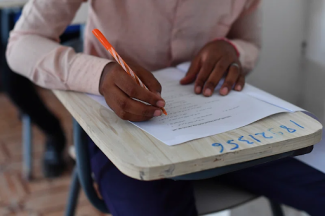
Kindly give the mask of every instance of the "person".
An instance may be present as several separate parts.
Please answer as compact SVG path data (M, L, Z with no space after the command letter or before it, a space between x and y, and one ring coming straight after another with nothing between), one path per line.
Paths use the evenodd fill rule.
M44 176L48 178L54 178L60 176L64 170L66 166L63 156L66 140L64 132L59 120L44 104L33 83L25 77L17 73L14 73L8 66L5 58L1 56L1 81L4 92L13 103L19 110L21 114L28 115L33 123L45 134L45 149L42 160L42 171ZM1 54L5 52L5 49L9 35L7 37L4 31L1 33ZM10 21L8 28L13 27L13 25Z
M24 9L23 14L11 34L7 52L7 57L9 64L13 70L27 77L39 85L52 89L70 90L103 95L107 103L120 118L132 121L144 121L161 115L161 107L165 106L160 84L150 72L187 61L192 61L189 71L180 82L184 85L195 82L193 93L211 96L220 79L225 76L225 81L218 94L227 95L231 90L239 91L244 88L245 76L255 67L260 47L260 0L240 0L170 1L146 0L104 1L94 0L90 1L89 15L85 35L85 53L75 53L72 48L59 45L58 40L59 36L71 21L83 0L48 1L34 0L28 2ZM172 216L176 215L189 216L197 215L191 181L175 181L167 179L147 182L136 180L122 174L90 140L89 144L92 169L102 197L113 215L124 216L129 215L140 216ZM264 195L274 200L308 212L312 216L323 215L322 205L325 201L325 175L318 171L292 158L289 158L222 176L228 182L242 187L255 193ZM147 86L150 91L144 90L135 83L112 58L91 33L94 28L100 29L121 56ZM145 105L130 98L137 98L151 105Z

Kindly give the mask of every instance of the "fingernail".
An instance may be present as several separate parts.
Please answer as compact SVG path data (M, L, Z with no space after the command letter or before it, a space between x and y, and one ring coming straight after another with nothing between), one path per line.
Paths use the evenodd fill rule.
M161 100L160 100L155 104L159 107L164 107L165 105L165 101Z
M237 91L241 91L242 89L243 88L239 85L237 85L236 88Z
M204 92L204 95L207 96L211 96L212 94L212 93L211 89L207 88Z
M160 116L162 115L162 111L160 110L156 110L154 113L154 115L155 117Z
M228 93L228 89L229 88L225 87L221 89L220 92L221 95L226 95Z
M195 93L200 94L201 92L201 86L197 86L195 89Z

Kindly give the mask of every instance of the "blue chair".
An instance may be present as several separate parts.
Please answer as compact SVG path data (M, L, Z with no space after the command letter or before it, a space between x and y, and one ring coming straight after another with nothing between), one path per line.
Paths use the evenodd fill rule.
M26 113L21 115L22 122L23 154L23 175L25 179L30 180L32 177L32 125L30 117ZM1 44L5 45L9 36L9 33L21 15L21 8L10 8L6 9L1 9L1 37L2 39ZM65 30L64 35L79 33L81 29L81 25L71 25ZM76 45L75 49L81 53L83 47L77 46L83 43L73 43Z
M32 133L31 120L29 116L27 115L22 113L21 116L22 123L23 155L23 175L25 179L31 179L32 175ZM11 8L9 9L2 9L1 12L1 45L5 47L6 44L8 39L10 30L12 29L17 19L17 14L21 13L19 8ZM1 57L4 58L4 56Z
M28 180L30 180L32 177L32 146L32 127L31 120L29 116L25 114L23 114L22 117L22 129L23 149L23 177Z
M65 215L68 216L74 216L80 189L80 184L88 199L96 209L104 213L109 213L104 201L99 198L93 186L94 182L92 176L88 151L87 135L77 122L78 121L73 120L73 126L74 142L76 165L73 172ZM196 205L200 215L216 212L232 208L258 198L259 196L234 188L228 186L223 184L219 184L214 181L208 179L194 182L194 191L196 199ZM197 173L193 175L187 175L175 178L176 179L200 179L220 174L227 173L225 170L232 171L236 169L232 165L225 168L227 169L214 169ZM270 200L270 205L273 215L274 216L284 216L281 206L277 203ZM252 163L243 163L239 168L247 167L252 165ZM267 160L275 160L272 157ZM200 173L205 174L200 176Z

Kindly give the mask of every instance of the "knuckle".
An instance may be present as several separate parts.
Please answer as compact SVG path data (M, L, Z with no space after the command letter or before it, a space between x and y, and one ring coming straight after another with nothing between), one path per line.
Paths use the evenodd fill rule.
M152 114L150 110L149 109L146 109L142 110L142 115L145 116L152 116Z
M212 81L208 81L206 84L206 87L210 87L208 88L216 86L216 82Z
M225 84L227 86L231 86L235 83L231 81L230 81L226 81Z
M237 66L233 66L234 70L233 71L234 74L239 75L240 74L240 70Z
M201 74L197 77L196 82L196 84L201 84L205 83L208 77L209 76L203 75L205 74Z
M128 104L126 100L120 100L119 102L119 106L122 111L123 109L123 111L127 108Z
M222 72L222 73L226 71L227 68L223 62L222 64L218 64L216 67L216 69L218 72Z
M204 65L206 69L210 69L214 67L215 63L211 61L206 61L204 64Z
M197 78L196 82L194 83L197 85L203 85L205 80L202 78Z
M137 93L137 92L136 88L132 87L131 86L128 90L128 95L131 97L136 97Z

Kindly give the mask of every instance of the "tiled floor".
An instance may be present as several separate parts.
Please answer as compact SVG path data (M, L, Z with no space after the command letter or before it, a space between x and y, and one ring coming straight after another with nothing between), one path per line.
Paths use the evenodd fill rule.
M44 138L41 132L37 128L33 127L33 156L34 168L33 173L34 179L29 182L25 181L22 177L22 156L21 123L18 118L18 113L16 109L4 95L0 93L0 216L6 216L17 215L21 216L25 215L42 216L62 216L64 213L70 182L71 166L69 170L65 173L63 177L53 180L44 179L42 175L40 163L43 149ZM69 144L71 144L72 136L72 130L71 117L62 105L56 99L54 95L48 91L41 91L42 95L46 100L47 105L60 118L61 122L65 129ZM89 215L103 215L94 209L83 194L79 198L78 208L76 215L84 216Z

